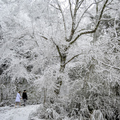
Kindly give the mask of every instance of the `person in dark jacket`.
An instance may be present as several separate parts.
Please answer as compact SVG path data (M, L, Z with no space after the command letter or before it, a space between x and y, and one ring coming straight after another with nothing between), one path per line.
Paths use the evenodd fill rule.
M25 89L22 94L22 98L24 102L24 107L26 104L26 100L28 100L27 94Z

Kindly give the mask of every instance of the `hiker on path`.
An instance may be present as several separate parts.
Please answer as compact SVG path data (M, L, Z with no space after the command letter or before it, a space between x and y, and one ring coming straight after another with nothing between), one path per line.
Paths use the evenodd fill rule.
M28 98L27 95L26 90L24 90L22 96L22 98L24 102L24 106L26 106L26 102Z
M21 91L19 91L16 96L16 98L15 103L16 101L15 106L15 108L18 102L20 107L21 105L20 99L22 98L20 95Z

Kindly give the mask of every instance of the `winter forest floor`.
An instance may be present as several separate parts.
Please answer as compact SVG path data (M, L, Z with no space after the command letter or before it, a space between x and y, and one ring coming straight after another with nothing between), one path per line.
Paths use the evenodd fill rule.
M29 105L27 106L23 107L25 106L18 107L14 108L16 107L0 107L0 120L28 120L30 113L35 111L39 106L40 105Z

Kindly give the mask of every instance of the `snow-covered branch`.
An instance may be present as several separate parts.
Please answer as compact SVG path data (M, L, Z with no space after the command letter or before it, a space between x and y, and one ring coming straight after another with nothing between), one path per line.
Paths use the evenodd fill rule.
M79 24L82 19L84 15L93 4L96 4L94 3L93 3L88 6L88 7L83 13L79 19L79 20L76 26L75 30L78 28Z
M63 65L66 65L67 64L71 61L77 57L83 53L79 54L78 54L74 56Z
M77 38L76 36L74 40L69 43L72 44L81 36L81 35L93 33L96 31L99 26L100 22L101 19L105 8L108 1L109 0L106 0L103 6L101 11L96 25L94 29L92 30L87 30L83 32L81 32L78 36L77 34Z
M62 54L61 54L59 46L55 43L53 39L51 38L52 41L56 47L59 54L60 58L62 58Z
M66 33L67 35L66 24L64 14L62 9L58 1L59 0L56 0L57 4L62 15L64 27L65 33L65 41L67 38Z
M72 9L71 0L69 0L69 4L70 8L68 9L70 9L71 19L73 16Z

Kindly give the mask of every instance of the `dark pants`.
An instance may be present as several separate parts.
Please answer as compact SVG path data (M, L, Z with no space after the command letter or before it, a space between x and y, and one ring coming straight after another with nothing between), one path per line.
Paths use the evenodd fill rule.
M23 98L24 104L25 107L26 105L26 101L28 100L24 99Z

